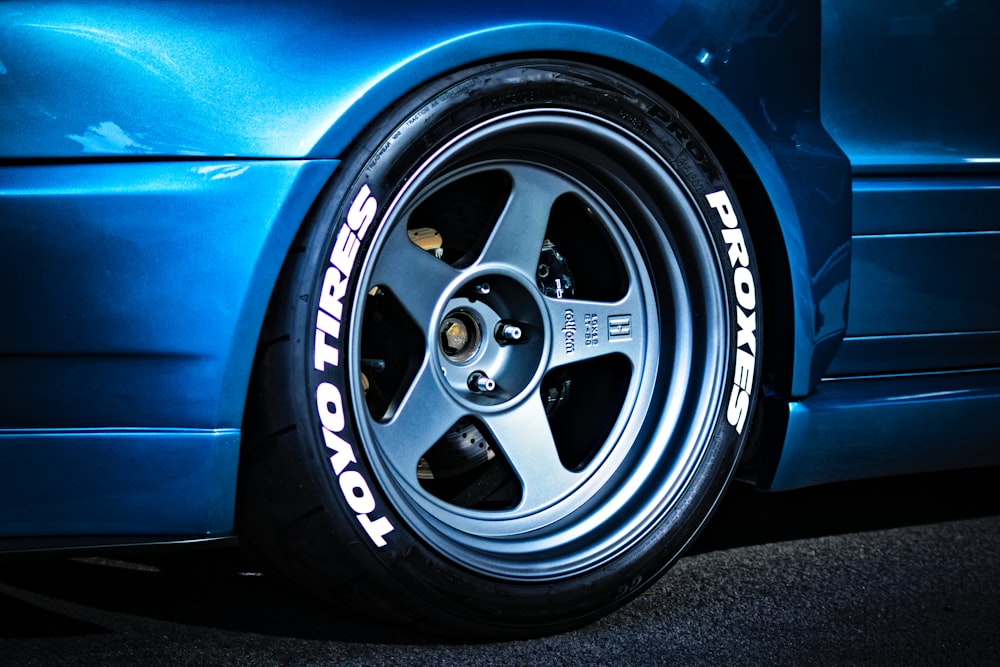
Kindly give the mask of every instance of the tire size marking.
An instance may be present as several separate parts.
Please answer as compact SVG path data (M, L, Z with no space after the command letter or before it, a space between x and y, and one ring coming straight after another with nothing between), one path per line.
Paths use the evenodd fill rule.
M749 412L756 360L756 287L755 278L749 268L749 256L744 235L732 205L729 195L723 189L706 196L708 203L719 214L722 224L721 235L728 248L728 258L733 269L732 276L737 302L736 310L737 336L733 385L728 405L727 420L741 434Z
M343 302L360 245L376 215L378 204L367 184L362 186L349 208L345 222L338 231L324 275L316 316L313 362L315 370L322 373L330 366L338 367L340 358L338 347L343 313ZM365 477L357 469L348 467L358 462L352 445L340 436L346 425L341 388L329 382L320 382L315 391L316 404L326 448L332 452L329 457L330 464L337 477L342 495L363 529L377 547L386 547L385 536L395 528L385 516L371 519L377 508L375 498Z

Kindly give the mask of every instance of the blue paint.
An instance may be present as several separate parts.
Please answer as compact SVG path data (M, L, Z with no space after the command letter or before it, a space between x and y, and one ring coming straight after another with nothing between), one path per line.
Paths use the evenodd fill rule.
M1000 451L995 433L995 419L1000 409L1000 372L995 371L937 374L830 381L822 383L813 395L802 401L775 408L787 410L787 427L780 465L776 470L767 465L760 484L771 490L785 490L811 485L865 478L1000 464Z
M995 122L1000 115L1000 90L992 83L996 80L998 7L995 2L912 2L904 0L869 2L862 0L823 0L823 113L825 125L850 158L856 171L889 173L959 171L971 166L1000 164L1000 133Z
M169 535L202 536L226 534L232 532L239 439L238 430L148 430L135 429L95 430L20 430L0 433L0 468L3 482L0 486L0 537L63 535Z
M17 288L0 290L0 312L17 326L0 327L0 424L8 428L146 427L239 428L249 371L270 293L287 250L313 200L336 166L330 161L271 161L267 162L180 162L0 167L0 282Z
M173 2L4 3L0 8L0 204L0 401L0 534L219 534L230 530L238 437L250 368L272 288L299 227L356 136L421 84L482 61L537 55L605 64L654 87L696 120L746 193L763 214L749 221L774 289L762 306L770 315L764 374L772 394L762 485L785 488L855 477L996 462L997 441L977 425L996 409L1000 340L1000 244L1000 92L991 82L1000 44L993 34L1000 12L995 4L840 1L756 2L664 0L613 7L599 1L521 0L496 4L441 0L421 3ZM43 491L79 470L88 472L45 501ZM22 478L34 467L46 469L35 488ZM935 449L934 438L948 439L947 452Z
M849 234L847 162L819 124L819 5L811 2L797 7L670 0L608 9L605 3L523 2L468 5L453 2L380 4L377 15L366 5L292 2L262 9L253 3L138 2L124 9L119 3L50 6L44 3L5 4L0 28L7 44L4 59L11 74L0 81L0 94L12 103L0 107L0 125L14 129L0 137L0 156L11 158L80 158L92 155L339 158L352 139L383 110L417 85L477 61L535 53L620 63L642 73L679 101L688 100L720 125L720 129L750 163L776 213L778 229L772 231L793 267L790 300L777 306L791 326L791 356L780 384L793 396L805 395L820 377L844 331L844 302L849 269L844 252ZM714 54L710 69L698 60L703 50Z

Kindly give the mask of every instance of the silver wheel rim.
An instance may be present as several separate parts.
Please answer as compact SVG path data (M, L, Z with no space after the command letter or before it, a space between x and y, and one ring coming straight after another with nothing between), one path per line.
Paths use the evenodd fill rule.
M389 205L361 270L355 299L360 303L385 292L405 315L413 342L405 377L396 387L386 412L374 412L361 400L354 407L359 433L379 483L401 517L423 542L460 566L492 577L525 581L554 580L584 573L630 550L675 511L711 443L713 418L719 413L726 357L728 321L718 266L705 221L671 167L637 136L596 116L575 111L546 109L509 114L478 124L447 143L424 161ZM557 200L575 204L603 234L609 261L617 266L620 294L599 299L555 297L540 290L539 257ZM457 502L430 490L418 473L435 444L463 420L473 422L494 458L500 457L521 496L504 506L484 507ZM450 263L415 245L407 231L421 207L433 196L445 200L475 178L505 178L510 189L483 242L461 260ZM614 384L605 415L588 399L575 415L573 397L560 405L565 423L599 423L600 441L587 447L588 455L568 469L543 398L543 386L554 373L627 368L626 378ZM350 347L352 394L363 396L373 373L359 343ZM361 317L352 320L349 340L363 342L379 333ZM494 335L499 325L516 323L524 338L513 341Z

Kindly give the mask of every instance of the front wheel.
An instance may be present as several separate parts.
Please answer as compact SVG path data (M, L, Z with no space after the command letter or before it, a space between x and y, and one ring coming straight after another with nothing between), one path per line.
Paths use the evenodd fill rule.
M755 399L760 342L757 268L743 217L720 165L691 125L673 107L641 87L605 70L567 63L529 61L482 66L434 83L405 100L358 141L301 234L301 251L290 255L269 313L247 407L241 528L278 568L320 594L442 631L502 636L551 632L588 622L637 594L674 561L713 509L737 461Z

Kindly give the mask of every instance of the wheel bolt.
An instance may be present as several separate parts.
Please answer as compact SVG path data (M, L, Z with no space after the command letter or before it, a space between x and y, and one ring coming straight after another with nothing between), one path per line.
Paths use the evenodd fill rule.
M496 384L494 380L484 373L480 371L475 371L468 377L468 385L471 390L478 393L491 392L495 390Z
M523 332L520 326L510 323L501 323L496 330L496 336L499 342L504 343L514 343L522 339Z
M491 291L491 287L489 283L485 282L480 284L476 285L475 289L477 293L484 296L489 294Z

